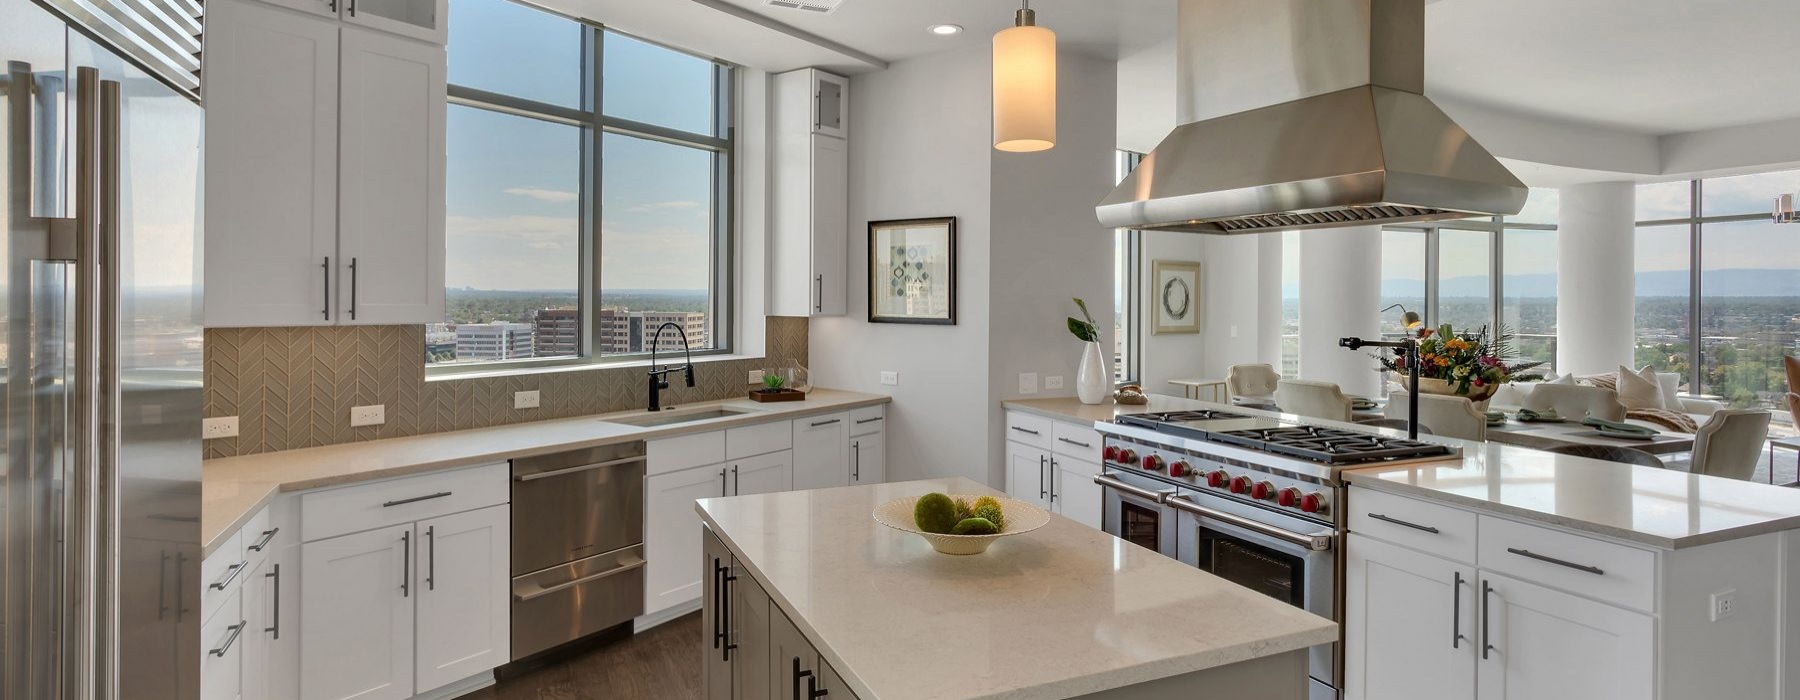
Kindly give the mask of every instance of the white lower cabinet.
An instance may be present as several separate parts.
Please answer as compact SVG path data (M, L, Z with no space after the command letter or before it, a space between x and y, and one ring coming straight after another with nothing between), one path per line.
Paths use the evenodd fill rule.
M850 437L851 467L850 484L857 485L882 483L886 482L885 458L885 431L871 433Z
M1100 437L1090 424L1054 421L1040 415L1018 411L1007 411L1007 440L1005 444L1006 490L1011 497L1027 502L1100 530L1103 524L1103 491L1092 479L1102 470L1099 463Z
M1049 496L1051 481L1050 456L1047 450L1016 442L1008 441L1005 452L1007 481L1006 490L1011 497L1048 510L1050 506Z
M1482 594L1487 644L1493 645L1480 662L1478 696L1483 700L1647 700L1654 698L1655 624L1651 615L1631 611L1483 571Z
M415 592L412 564L414 526L405 524L303 544L301 623L302 700L404 700L413 696Z
M849 435L850 413L840 413L801 418L793 421L793 456L794 464L793 489L800 490L846 486L850 483Z
M1053 495L1054 493L1053 510L1075 521L1100 530L1103 526L1103 489L1092 479L1101 472L1100 464L1053 454L1052 463L1054 468Z
M1479 650L1475 620L1478 579L1473 568L1354 534L1349 537L1346 579L1346 661L1348 697L1387 700L1471 700L1476 697L1475 664Z
M702 572L691 564L701 558L700 520L694 506L698 499L788 491L793 487L794 470L793 451L782 451L666 473L653 473L646 478L645 575L646 615L693 603L702 593Z
M418 555L421 585L416 598L417 635L415 654L417 692L425 692L497 667L510 660L509 509L503 505L418 522L414 532L422 538L422 549Z
M299 639L298 634L300 546L290 544L273 550L265 561L251 573L244 585L244 615L248 623L243 662L242 700L293 700L299 697Z
M201 662L201 700L235 700L240 697L242 677L243 636L247 623L241 613L241 590L233 589L227 594L211 618L201 624L201 635L203 654Z

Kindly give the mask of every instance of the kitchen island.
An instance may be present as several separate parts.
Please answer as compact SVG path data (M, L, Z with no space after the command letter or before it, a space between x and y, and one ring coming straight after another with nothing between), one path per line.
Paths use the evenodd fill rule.
M955 478L703 500L696 505L706 529L708 586L703 639L709 698L859 698L863 700L1057 700L1065 698L1303 699L1307 690L1306 648L1338 639L1335 623L1061 517L1032 533L1001 539L985 554L960 558L936 553L918 536L885 528L871 518L877 504L930 492L999 495L971 481Z

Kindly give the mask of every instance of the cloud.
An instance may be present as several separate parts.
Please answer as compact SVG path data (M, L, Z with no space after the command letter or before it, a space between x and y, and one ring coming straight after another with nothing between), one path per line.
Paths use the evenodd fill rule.
M575 192L537 188L516 187L503 190L506 194L525 197L544 202L559 203L573 202L579 200L579 194Z
M680 210L689 210L706 206L701 202L685 200L676 200L672 201L657 202L634 206L626 210L633 213L651 213L659 211Z
M579 222L576 218L516 215L513 216L487 218L460 216L447 216L447 232L453 241L472 242L476 239L525 247L534 250L579 250Z

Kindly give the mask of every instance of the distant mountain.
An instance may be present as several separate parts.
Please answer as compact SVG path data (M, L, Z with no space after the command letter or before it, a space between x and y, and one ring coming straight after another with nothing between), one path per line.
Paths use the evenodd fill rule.
M1800 297L1800 271L1776 269L1727 269L1704 272L1704 296L1713 297ZM1688 272L1678 271L1645 271L1636 275L1637 296L1686 296L1689 292ZM1557 295L1557 276L1553 274L1506 275L1505 288L1506 296L1553 297ZM1444 279L1439 294L1445 297L1479 297L1488 295L1489 278L1469 276ZM1381 293L1384 298L1423 298L1425 290L1424 281L1419 279L1389 279L1382 282ZM1284 298L1298 298L1298 286L1290 284L1283 287Z

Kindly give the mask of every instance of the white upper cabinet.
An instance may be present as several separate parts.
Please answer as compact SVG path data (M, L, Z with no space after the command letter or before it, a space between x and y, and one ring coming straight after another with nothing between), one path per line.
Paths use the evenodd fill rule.
M336 0L342 5L344 21L378 30L409 37L441 46L447 43L447 0ZM288 2L304 2L304 0L284 0Z
M203 91L206 100L205 295L208 326L285 326L330 325L336 320L328 278L337 243L337 186L339 33L337 23L238 0L214 0L208 7Z
M440 322L444 319L444 278L446 59L444 48L393 39L375 32L345 26L342 33L342 106L339 198L340 204L338 293L343 323L365 325Z
M847 191L848 157L848 80L807 68L774 76L771 123L774 135L770 186L771 200L770 312L775 316L834 316L847 314L848 235Z
M281 0L282 8L244 0L214 0L208 7L203 95L206 101L206 323L212 327L244 327L430 323L443 321L446 52L442 47L355 26L310 9L309 0ZM335 11L348 12L345 0L336 0ZM434 16L444 17L440 2Z

